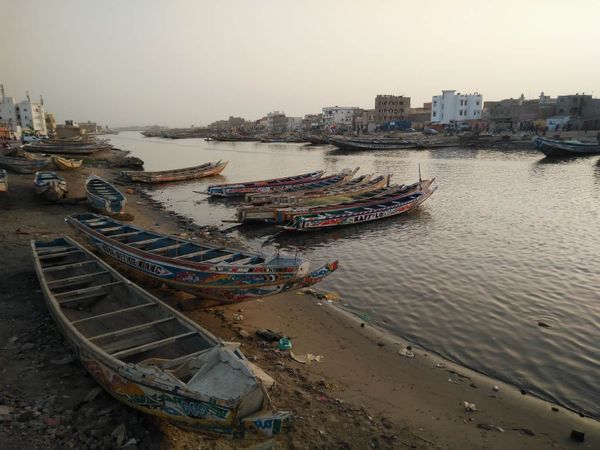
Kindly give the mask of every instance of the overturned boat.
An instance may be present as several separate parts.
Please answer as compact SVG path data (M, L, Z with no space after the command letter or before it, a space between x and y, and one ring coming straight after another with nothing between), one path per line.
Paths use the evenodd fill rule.
M36 272L50 313L87 371L108 393L125 404L142 412L157 416L189 429L221 435L241 435L250 430L269 436L288 429L292 417L286 412L273 412L267 390L274 385L273 379L246 359L235 343L226 343L124 277L93 254L68 237L62 237L48 242L32 241L31 246Z
M235 302L258 297L262 297L313 285L337 269L337 261L325 265L313 271L309 271L309 262L298 256L287 256L278 253L268 257L254 252L206 244L163 234L120 222L105 216L94 214L76 214L65 218L66 222L83 235L102 253L144 275L161 281L175 288L192 294L225 302Z
M64 178L58 175L54 172L36 172L34 180L35 193L50 201L57 201L65 197L67 193L67 184Z
M179 169L166 170L160 171L123 171L120 173L133 181L148 183L160 183L187 180L201 178L216 175L222 172L228 164L228 161L211 162L196 166Z
M323 176L324 171L317 171L299 175L273 179L237 183L233 183L216 185L210 185L207 190L207 195L222 197L235 197L244 196L251 193L262 192L283 191L297 186L315 181Z

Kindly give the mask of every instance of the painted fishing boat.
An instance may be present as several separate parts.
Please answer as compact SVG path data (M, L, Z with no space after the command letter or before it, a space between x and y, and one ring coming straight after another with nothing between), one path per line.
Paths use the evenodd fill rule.
M582 142L576 139L568 140L562 140L550 139L538 136L535 136L532 141L535 147L547 156L553 158L553 157L562 158L578 156L595 155L600 154L600 142Z
M273 412L267 390L275 384L271 377L245 358L236 343L226 343L124 277L109 265L67 236L46 242L30 241L35 268L49 312L87 371L108 393L128 406L145 413L160 417L185 428L219 435L242 436L249 430L270 436L288 430L291 420L289 412Z
M288 231L309 231L340 226L356 224L372 221L394 216L411 211L421 204L434 193L437 188L431 186L432 180L425 180L423 185L418 191L399 197L382 198L377 204L365 205L358 205L348 208L326 212L297 216L281 228Z
M51 201L57 201L65 197L67 193L67 184L64 178L59 176L54 172L36 172L34 180L35 193Z
M93 214L77 214L65 218L66 222L83 235L102 253L144 275L161 281L178 289L192 294L225 302L236 302L252 298L271 295L312 285L318 282L337 268L337 261L323 266L314 271L309 271L309 262L298 256L290 256L278 254L266 257L258 253L206 244L166 235L123 223L104 216Z
M83 164L83 160L70 159L62 157L57 155L53 155L52 160L57 168L61 170L74 170L80 168Z
M220 173L224 170L228 163L227 161L219 161L217 162L211 162L196 166L187 168L158 171L122 171L121 173L133 181L148 183L159 183L185 180L201 178L216 175Z
M332 207L347 202L356 202L382 196L395 191L398 187L397 185L390 187L389 183L390 175L376 177L368 182L355 187L355 190L347 191L342 188L329 191L324 195L313 194L314 196L295 197L287 198L283 197L281 202L276 197L272 203L256 206L241 206L236 209L236 219L232 222L243 223L256 221L265 222L271 222L280 223L289 221L293 214L300 214L305 213L311 208L317 208Z
M126 202L125 196L113 185L104 179L97 176L93 175L88 177L85 184L86 193L88 201L93 208L109 214L117 214L123 212Z
M8 190L8 175L5 169L0 169L0 192L7 192Z
M77 139L73 138L74 139L60 139L46 140L36 143L32 143L24 145L23 148L32 152L39 152L51 154L92 154L101 151L111 149L112 147L107 140L85 139L81 138Z
M289 191L261 194L251 194L246 197L247 202L253 205L276 206L290 206L303 204L309 202L317 201L317 199L330 197L345 196L353 196L389 185L390 175L380 176L373 178L373 174L368 174L359 176L341 185L329 187L323 190L305 191Z
M215 185L210 185L207 190L207 194L212 196L227 197L245 196L247 194L259 192L264 192L281 191L289 189L295 186L312 182L322 177L325 171L317 171L309 173L287 177L272 179L247 182Z
M13 172L24 174L30 174L41 170L48 165L51 161L49 157L43 157L37 158L33 155L33 159L28 153L16 148L12 148L2 152L0 155L0 168L6 169Z
M248 194L245 197L246 202L254 204L261 204L261 200L264 200L263 203L269 201L269 194L278 194L282 192L289 193L294 193L297 195L307 195L310 193L321 192L325 190L343 186L350 182L358 171L359 167L352 169L346 169L339 173L323 177L307 183L296 184L282 191L278 191L263 193L264 192Z

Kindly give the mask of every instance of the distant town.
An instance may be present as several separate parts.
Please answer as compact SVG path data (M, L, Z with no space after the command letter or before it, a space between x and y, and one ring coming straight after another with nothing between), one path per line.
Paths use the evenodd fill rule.
M302 133L361 134L394 131L421 131L429 129L454 132L469 131L499 133L522 131L539 133L549 131L554 133L571 130L600 130L600 100L584 93L580 93L551 97L542 92L538 98L526 99L522 93L519 97L485 102L481 93L461 93L454 90L443 90L441 94L432 96L432 101L413 107L409 96L385 94L376 95L373 109L354 106L324 106L320 113L307 114L302 117L287 116L284 111L271 111L257 121L231 116L202 127L170 128L158 125L116 128L115 130L138 130L149 136L177 137L206 136L210 133L240 135L270 134L274 135ZM43 97L34 102L26 92L26 100L17 101L14 97L5 94L4 86L0 84L0 140L25 140L29 137L46 137L67 138L89 134L110 133L108 126L102 126L90 121L65 120L64 124L57 124L53 113L46 111Z

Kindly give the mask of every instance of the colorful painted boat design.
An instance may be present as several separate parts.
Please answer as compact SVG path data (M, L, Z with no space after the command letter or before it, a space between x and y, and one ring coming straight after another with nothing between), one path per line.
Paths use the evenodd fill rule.
M427 187L422 186L417 190L410 193L386 198L382 198L374 204L367 205L363 204L336 210L323 211L319 213L315 213L306 215L299 215L295 217L287 224L282 227L289 231L306 231L355 224L377 220L405 213L417 207L433 194L438 187L431 187L433 180L427 180L422 183L428 183Z
M228 197L244 196L251 193L264 192L283 191L294 187L300 185L312 182L322 177L325 171L317 171L309 173L288 177L273 179L238 183L214 185L209 186L206 193L211 196Z
M224 170L228 163L227 161L219 161L217 162L211 162L196 166L187 168L158 171L122 171L121 173L133 181L148 183L160 183L178 181L201 178L216 175L220 173Z
M112 214L117 214L122 212L125 206L126 200L124 194L120 192L117 188L106 180L98 176L92 175L86 181L85 185L88 201L92 207L105 213Z
M159 280L173 287L199 296L218 300L222 302L234 302L271 295L308 286L316 283L337 269L337 260L309 273L309 263L300 257L277 254L267 257L252 252L210 245L150 231L103 216L94 214L77 214L65 218L66 222L89 239L90 243L102 253L144 275Z
M36 272L50 313L88 372L108 393L125 404L142 412L163 418L185 428L217 435L241 436L250 431L269 436L289 429L291 414L272 410L267 390L274 385L273 379L245 358L235 343L226 343L124 277L103 261L68 237L62 237L49 242L31 241Z
M64 178L59 176L54 172L36 172L34 180L34 186L36 193L50 201L57 201L65 197L67 193L67 184Z

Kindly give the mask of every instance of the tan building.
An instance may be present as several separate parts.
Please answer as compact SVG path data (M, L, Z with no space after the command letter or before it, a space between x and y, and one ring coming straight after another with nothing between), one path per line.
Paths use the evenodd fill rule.
M97 126L97 123L88 121L83 123L79 123L80 128L87 134L93 134L101 130L101 128Z
M410 112L410 97L391 95L377 95L375 99L375 119L378 124L390 121L407 119Z
M422 107L410 108L408 118L411 122L413 128L422 126L430 122L431 120L432 102L425 102Z
M49 137L54 137L56 134L56 127L57 127L55 118L53 114L51 113L45 113L45 118L47 133Z
M85 135L85 130L80 127L78 123L71 120L66 120L64 125L56 125L56 137L60 139L66 138L70 138Z
M361 133L373 132L376 128L376 109L368 109L366 110L360 110L360 112L356 114L354 122L356 130Z

